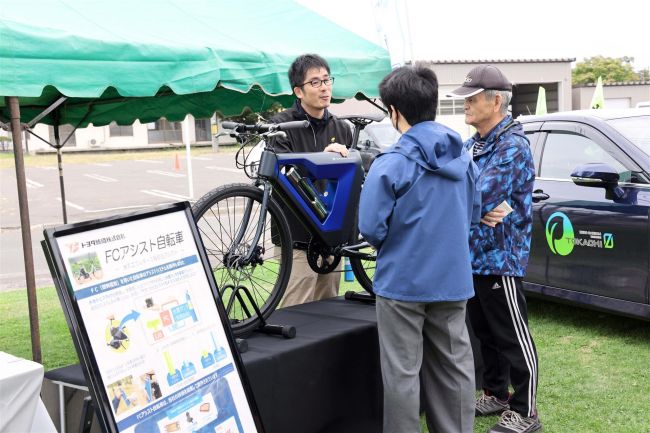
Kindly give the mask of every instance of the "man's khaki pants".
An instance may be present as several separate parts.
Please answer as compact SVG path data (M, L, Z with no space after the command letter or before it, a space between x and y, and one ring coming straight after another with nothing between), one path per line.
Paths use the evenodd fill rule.
M337 297L340 284L341 274L338 269L328 274L319 274L314 272L308 264L307 259L306 252L301 250L293 250L293 260L291 274L282 302L282 307L286 307L328 298Z

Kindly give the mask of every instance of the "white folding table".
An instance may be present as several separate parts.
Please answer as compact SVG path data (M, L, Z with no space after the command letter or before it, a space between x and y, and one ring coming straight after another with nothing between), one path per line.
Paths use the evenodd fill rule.
M44 371L43 366L35 362L20 358L4 352L0 352L0 432L5 433L56 433L56 430L40 398L40 394Z

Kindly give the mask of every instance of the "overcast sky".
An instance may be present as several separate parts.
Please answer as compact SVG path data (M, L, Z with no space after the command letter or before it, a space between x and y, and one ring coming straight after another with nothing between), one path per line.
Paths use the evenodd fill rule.
M650 68L650 19L643 1L621 0L606 2L599 0L518 0L444 0L396 0L388 7L390 19L383 21L383 28L394 27L398 35L404 35L404 43L397 43L398 50L415 60L442 60L575 58L577 62L596 55L610 57L634 57L633 69ZM381 43L375 19L382 16L384 9L372 7L378 3L387 3L393 0L296 0L321 14L368 39Z

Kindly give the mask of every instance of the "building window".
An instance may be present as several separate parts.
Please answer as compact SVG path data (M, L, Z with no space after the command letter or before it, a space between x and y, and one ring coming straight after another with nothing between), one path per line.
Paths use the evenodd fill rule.
M195 119L195 138L197 142L207 142L211 141L211 124L210 119Z
M67 140L64 146L68 146L72 147L76 146L76 140L74 130L74 126L68 124L64 125L59 125L59 138L61 145ZM49 125L49 140L51 145L56 145L54 131L54 127Z
M148 124L148 141L150 144L165 143L175 143L182 142L182 128L181 126L182 122L170 122L163 118Z
M464 115L464 99L440 99L438 104L437 115Z
M133 126L129 125L125 126L119 125L115 122L111 122L109 126L109 135L112 137L116 137L133 136Z

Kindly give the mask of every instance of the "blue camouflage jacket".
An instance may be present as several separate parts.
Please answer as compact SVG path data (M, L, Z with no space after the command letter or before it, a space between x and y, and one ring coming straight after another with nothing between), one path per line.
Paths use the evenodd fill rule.
M503 275L521 277L525 275L530 249L532 230L532 194L535 176L534 164L528 141L524 134L522 126L518 122L514 122L511 116L506 116L485 138L484 148L473 158L479 169L478 186L481 192L482 205L481 217L505 200L514 210L499 224L494 229L482 223L473 226L470 232L470 250L473 273L481 275ZM465 149L470 150L480 138L477 133L465 142Z

